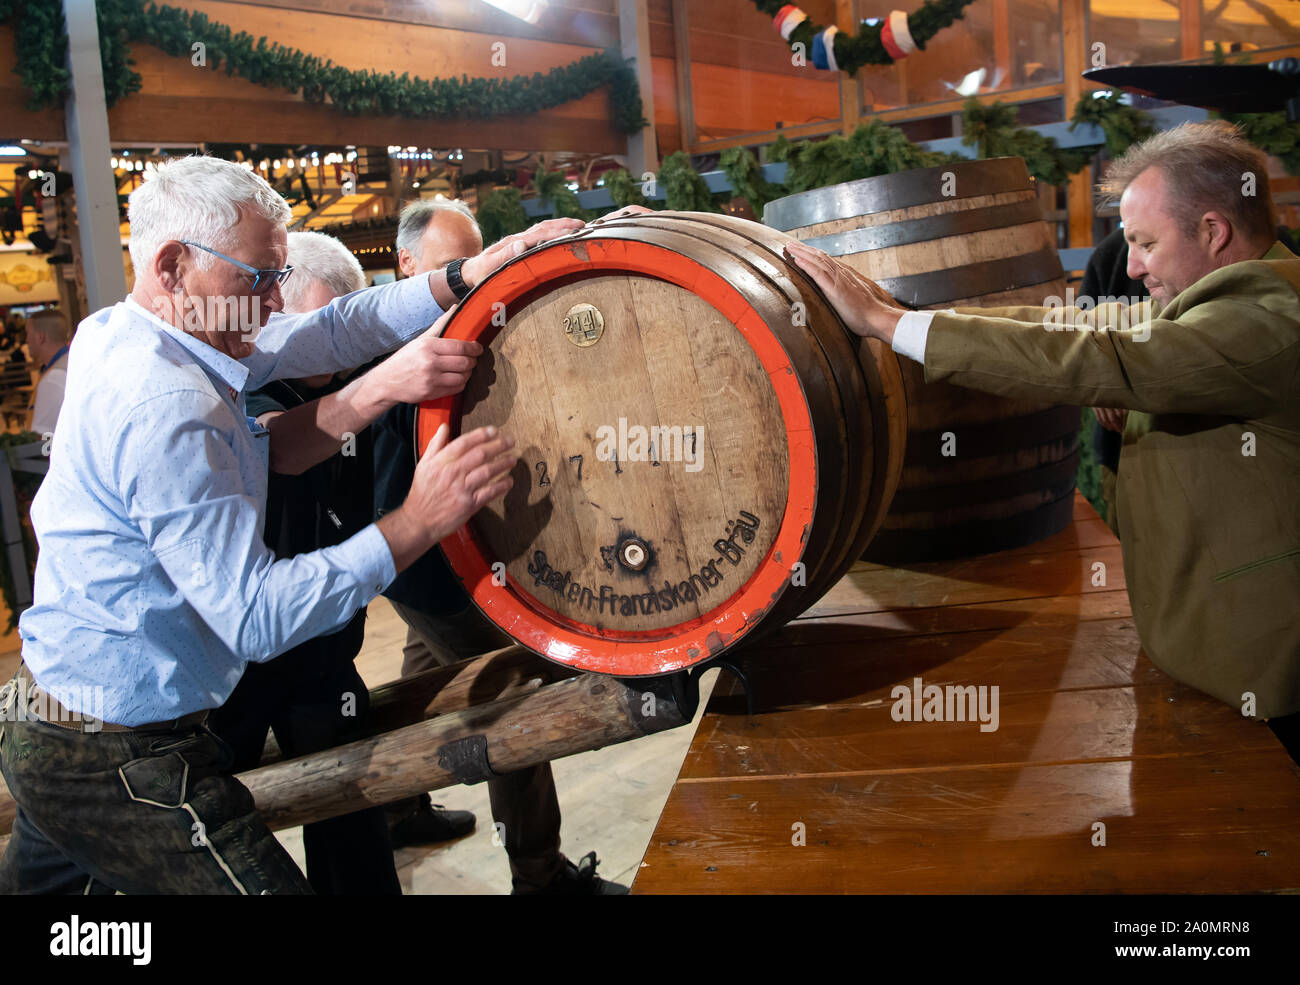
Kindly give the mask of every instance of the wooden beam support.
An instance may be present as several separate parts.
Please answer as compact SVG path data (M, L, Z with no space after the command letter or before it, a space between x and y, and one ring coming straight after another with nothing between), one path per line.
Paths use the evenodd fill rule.
M696 683L684 674L625 682L602 675L584 674L528 693L473 707L350 744L238 775L253 795L259 813L272 831L313 822L465 782L473 782L688 724L693 718L698 697Z
M633 62L643 103L643 113L648 125L627 138L627 168L635 176L659 171L659 153L655 124L654 91L647 2L643 0L618 0L618 8L622 56Z
M840 127L842 135L849 136L861 122L860 83L857 77L841 71L840 76ZM854 0L836 0L836 26L840 31L851 35L856 33L858 25L854 9Z
M995 75L999 84L1004 80L1009 80L1011 75L1009 0L993 0L992 6L993 18L993 31L995 66Z
M675 47L675 59L676 83L679 118L680 145L690 153L696 142L692 87L689 34L689 19L686 0L673 0L672 12Z
M1203 57L1205 53L1202 44L1202 0L1181 0L1180 7L1181 48L1180 53L1181 59L1197 59Z
M368 713L349 738L354 741L406 726L442 714L452 713L574 676L577 672L536 655L522 646L514 645L445 667L436 667L377 687L369 691ZM284 759L274 737L270 734L265 745L261 766Z
M1064 113L1069 117L1085 86L1082 74L1090 65L1087 44L1087 11L1086 0L1062 0L1063 47ZM1069 219L1068 226L1069 246L1074 248L1092 246L1093 197L1090 167L1069 178L1067 195Z
M64 115L68 144L68 155L77 205L76 228L88 310L93 312L121 301L127 294L119 231L120 223L113 172L109 163L111 148L94 0L64 0L63 4L68 36L67 59L70 81Z

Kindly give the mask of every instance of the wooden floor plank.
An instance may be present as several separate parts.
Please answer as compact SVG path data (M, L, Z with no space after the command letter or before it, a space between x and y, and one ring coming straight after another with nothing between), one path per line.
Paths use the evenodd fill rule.
M890 609L829 615L793 621L754 646L755 650L808 645L822 645L844 640L866 641L905 635L929 635L977 630L1008 629L1018 625L1101 620L1129 617L1131 611L1127 591L1112 588L1075 596L1049 596L903 609Z
M634 892L1300 892L1300 771L1265 725L1165 675L1141 651L1126 592L1119 544L1082 497L1076 497L1073 527L1036 545L976 558L902 567L859 564L804 617L734 657L750 681L755 715L733 674L720 677L637 876ZM984 731L972 720L905 722L893 716L896 684L914 685L986 687L998 687L998 729Z
M1019 555L999 554L953 562L937 562L907 567L875 567L851 571L803 615L803 619L847 613L889 610L1079 594L1125 588L1120 546L1114 542L1106 546L1048 554ZM1097 585L1098 575L1104 573L1104 582Z
M1004 768L1005 777L990 786L988 770L907 772L848 778L733 779L675 787L632 888L635 893L757 893L862 892L899 893L1191 893L1295 891L1300 888L1300 775L1287 758L1223 754ZM1104 829L1105 846L1093 845ZM801 824L805 845L796 845Z
M1003 693L1122 686L1162 682L1170 679L1140 654L1136 628L1130 618L1073 621L1066 613L1053 618L1043 616L999 628L919 635L896 635L854 640L846 628L817 622L807 626L800 646L783 646L777 641L746 651L740 663L749 680L758 711L805 705L855 705L887 697L893 685L922 677L927 683L1000 686ZM728 714L744 708L739 702L725 703L722 696L740 693L729 674L720 685L711 711ZM814 629L825 629L824 641L819 643Z
M995 731L982 731L979 721L896 721L887 693L861 705L826 705L754 715L721 715L706 737L698 734L683 765L678 784L719 778L893 772L950 768L977 769L997 768L989 782L995 786L1004 766L1196 755L1234 751L1244 755L1276 749L1277 741L1267 726L1255 722L1242 729L1239 715L1220 703L1168 678L1151 685L1062 691L999 692ZM710 705L710 716L727 706L725 701Z

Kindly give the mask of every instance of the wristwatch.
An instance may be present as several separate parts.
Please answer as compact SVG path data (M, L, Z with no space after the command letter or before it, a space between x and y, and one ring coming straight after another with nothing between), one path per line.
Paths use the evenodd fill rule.
M462 258L451 261L445 269L447 282L449 288L458 301L462 300L469 294L471 289L464 280L461 274L461 268L468 258Z

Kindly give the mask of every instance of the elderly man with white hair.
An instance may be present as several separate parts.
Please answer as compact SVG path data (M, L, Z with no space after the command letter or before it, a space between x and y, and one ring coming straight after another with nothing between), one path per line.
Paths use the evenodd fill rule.
M368 427L322 461L303 467L312 456L309 443L284 439L294 433L293 417L319 415L318 401L338 400L339 390L360 384L361 370L292 380L275 380L248 395L246 411L270 431L270 469L263 541L279 557L290 557L343 543L373 520L373 446ZM353 662L364 642L366 611L362 608L341 629L307 640L269 662L250 664L230 698L212 713L207 725L234 750L233 773L258 767L269 730L286 758L294 758L347 742L369 711L368 691ZM334 895L401 895L384 808L376 807L304 825L302 834L307 879L316 893ZM295 273L282 287L286 313L305 313L365 287L365 274L351 251L336 238L317 232L295 232L287 235L288 261Z
M246 415L244 392L279 378L302 378L354 367L401 345L400 351L359 381L280 426L291 444L306 442L324 458L391 405L434 398L463 388L480 349L438 337L447 308L501 263L531 245L580 227L575 220L552 220L463 262L457 269L346 295L307 315L281 315L289 208L264 180L236 164L196 156L169 165L135 191L129 204L136 283L130 297L83 320L72 345L68 389L47 475L31 511L41 547L33 603L19 621L24 663L0 695L0 765L19 809L0 873L0 890L11 892L92 892L103 885L127 893L309 893L309 884L257 814L250 793L229 773L230 749L206 728L207 713L227 700L246 668L343 625L401 570L510 486L511 440L490 428L450 440L440 432L422 460L406 503L337 546L280 560L262 543L270 433Z

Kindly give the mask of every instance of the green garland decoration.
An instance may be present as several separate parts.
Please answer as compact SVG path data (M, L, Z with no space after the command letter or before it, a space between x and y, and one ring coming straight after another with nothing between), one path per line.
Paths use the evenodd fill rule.
M748 200L755 215L761 217L766 203L787 194L784 185L768 182L762 172L760 163L750 149L745 147L735 147L724 150L720 156L719 167L727 177L736 194Z
M1072 115L1069 128L1072 132L1080 125L1094 124L1104 132L1106 150L1112 159L1120 156L1133 144L1145 140L1156 132L1152 116L1122 101L1123 95L1120 91L1086 92L1079 97Z
M720 212L712 193L699 173L691 164L688 155L682 151L677 151L664 160L658 178L664 191L666 208L675 211Z
M628 205L653 206L649 199L642 192L643 183L637 179L625 169L618 169L605 173L604 178L604 186L608 191L616 208L622 208Z
M1064 184L1071 174L1079 172L1089 164L1095 152L1095 147L1063 149L1056 141L1033 130L1017 126L1018 110L999 101L984 105L973 98L966 103L963 113L963 144L976 147L976 157L980 159L1014 156L1023 157L1031 176L1052 185Z
M497 189L483 198L479 203L476 215L483 237L485 246L490 246L506 236L527 230L533 223L522 206L520 190L514 187Z
M778 194L792 194L829 185L963 160L959 155L924 150L910 141L902 131L874 118L868 123L859 125L849 137L835 135L820 141L789 142L781 135L769 149L768 160L787 162L787 171L783 186L776 186Z
M888 65L894 62L881 40L883 22L876 25L863 25L858 33L839 32L835 34L833 43L835 59L839 69L853 76L862 65ZM924 50L926 44L932 37L964 16L964 10L975 0L925 0L921 8L908 17L909 30L918 50ZM815 24L807 18L791 32L787 42L792 47L796 42L803 43L805 52L811 53L814 37L825 30L825 26ZM786 0L754 0L754 6L761 12L773 18L786 4Z
M547 171L539 170L534 177L533 188L539 198L550 202L552 206L552 215L556 218L579 218L585 221L595 218L598 213L582 208L576 192L567 187L565 174L560 171Z
M106 99L109 105L140 88L142 82L129 57L131 43L146 42L173 56L191 58L194 43L202 43L207 67L269 87L300 93L308 103L329 103L346 115L395 115L416 119L488 118L505 115L527 115L567 103L608 85L611 120L618 131L632 134L645 125L638 80L627 62L613 52L594 54L548 72L510 78L421 79L402 74L350 70L300 51L231 29L201 13L139 0L96 0ZM16 30L17 70L30 94L29 109L61 106L69 87L66 63L67 40L61 5L53 0L0 0L0 23L12 23Z

